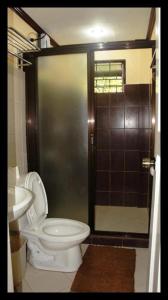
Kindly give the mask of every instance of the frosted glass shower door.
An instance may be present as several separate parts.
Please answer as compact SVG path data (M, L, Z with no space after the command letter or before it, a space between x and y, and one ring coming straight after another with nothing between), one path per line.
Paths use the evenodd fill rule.
M45 186L48 200L49 212L48 217L67 218L75 219L84 222L88 223L88 123L87 100L87 54L70 54L38 57L38 101L39 123L39 143L40 165L40 174Z

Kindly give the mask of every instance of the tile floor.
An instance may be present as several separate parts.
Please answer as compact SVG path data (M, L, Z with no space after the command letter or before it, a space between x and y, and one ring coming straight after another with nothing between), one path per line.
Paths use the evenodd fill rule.
M108 206L97 206L99 205L95 206L95 229L97 230L126 232L147 233L148 233L148 212L147 208L130 207ZM106 218L103 217L106 216Z
M66 293L70 292L70 289L75 276L76 272L71 273L67 273L48 271L40 270L36 269L27 262L27 266L24 278L22 284L22 292L26 293L29 292L54 292L52 293L59 292ZM148 253L148 248L136 248L136 257L135 280L135 292L145 292L146 290L147 271ZM88 246L88 245L82 243L81 247L83 256Z

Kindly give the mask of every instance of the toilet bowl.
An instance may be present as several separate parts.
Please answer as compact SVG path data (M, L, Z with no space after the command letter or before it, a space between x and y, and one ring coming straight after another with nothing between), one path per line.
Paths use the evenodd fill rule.
M22 235L27 239L28 257L28 261L35 267L40 269L57 271L68 272L73 272L77 270L82 262L82 258L80 244L87 238L90 233L90 229L88 225L79 221L61 218L47 218L48 210L48 204L45 189L39 174L35 172L31 172L19 178L18 184L32 191L33 197L33 202L31 206L23 217L25 219L22 221L21 230Z

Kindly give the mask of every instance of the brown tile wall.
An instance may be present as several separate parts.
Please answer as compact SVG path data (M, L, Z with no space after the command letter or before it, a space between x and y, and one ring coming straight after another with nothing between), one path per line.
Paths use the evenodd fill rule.
M149 153L151 132L151 109L148 84L137 84L133 85L125 85L124 93L116 94L95 94L96 124L96 204L101 205L111 205L128 206L147 207L149 193L148 189L149 176L149 172L141 166L143 157L148 157Z

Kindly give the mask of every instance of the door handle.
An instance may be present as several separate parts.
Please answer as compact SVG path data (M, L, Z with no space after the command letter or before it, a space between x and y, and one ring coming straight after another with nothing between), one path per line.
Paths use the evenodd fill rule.
M142 167L146 168L150 168L152 165L155 169L155 158L149 159L151 158L143 158L142 161Z

